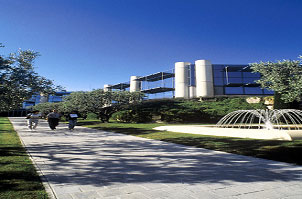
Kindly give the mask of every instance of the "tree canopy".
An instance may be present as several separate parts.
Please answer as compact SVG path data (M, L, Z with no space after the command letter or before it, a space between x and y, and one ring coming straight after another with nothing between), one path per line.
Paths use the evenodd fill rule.
M287 103L295 101L301 101L302 97L302 68L301 61L302 57L300 56L300 60L286 60L275 62L265 62L255 63L251 64L251 68L254 72L258 72L261 74L261 78L256 82L260 84L262 88L266 88L273 91L277 92L280 96L281 100Z
M55 86L52 81L41 76L37 74L34 70L34 63L35 59L39 56L39 53L31 50L19 50L15 53L11 53L8 57L0 56L0 112L8 111L20 108L23 101L29 99L33 95L39 93L48 94L52 93L61 88L60 86ZM3 47L1 44L0 42L0 46Z
M102 121L108 121L113 113L122 109L124 105L131 103L133 104L141 101L144 95L140 92L118 91L109 91L105 92L102 88L88 92L74 92L64 98L64 101L60 103L56 103L55 106L50 103L40 103L33 108L39 110L43 113L46 113L55 108L56 109L63 113L68 113L74 111L78 112L82 117L86 117L87 113L93 113L97 115Z

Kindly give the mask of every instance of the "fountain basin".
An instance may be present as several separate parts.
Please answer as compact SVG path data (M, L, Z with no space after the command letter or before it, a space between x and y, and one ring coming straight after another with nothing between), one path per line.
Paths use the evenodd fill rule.
M175 126L162 126L154 128L156 130L164 130L168 131L185 133L218 136L232 137L243 138L262 139L279 140L284 140L291 141L297 139L302 139L302 111L293 109L282 109L280 110L276 109L272 110L266 109L263 110L260 109L256 110L240 110L234 111L226 115L215 125L187 125L183 126L179 125Z
M264 129L255 129L233 128L219 128L215 125L177 125L173 126L161 126L153 128L153 129L158 130L176 132L184 133L197 134L215 136L233 137L242 138L262 139L275 140L283 140L290 141L298 139L302 139L302 130L280 130L274 129L270 130ZM290 129L290 125L286 126L286 127Z

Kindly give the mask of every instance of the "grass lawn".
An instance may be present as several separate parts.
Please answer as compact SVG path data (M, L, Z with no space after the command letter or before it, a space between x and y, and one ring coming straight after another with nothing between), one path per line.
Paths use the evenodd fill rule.
M7 118L0 117L0 182L0 199L44 199L48 198L47 194L33 165L21 143L19 138L13 128L11 124Z
M302 140L292 141L259 140L255 139L234 138L226 137L210 136L191 134L160 131L153 130L154 127L164 125L166 124L139 124L117 123L114 122L110 123L103 123L93 120L80 120L78 125L81 125L92 128L130 135L146 138L181 144L196 147L228 152L231 153L273 160L284 162L293 163L298 165L302 165Z

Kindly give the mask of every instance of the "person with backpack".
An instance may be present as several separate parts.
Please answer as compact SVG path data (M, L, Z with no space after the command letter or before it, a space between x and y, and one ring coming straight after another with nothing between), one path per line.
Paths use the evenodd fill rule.
M74 130L74 128L77 122L78 115L76 111L73 111L66 116L68 117L66 117L69 123L68 127L70 131L71 130Z
M56 109L55 108L52 112L47 115L47 118L49 126L51 129L52 130L56 129L56 126L58 126L60 118L60 114L58 113Z
M28 128L31 130L37 129L35 128L38 126L39 120L41 117L41 115L38 110L34 110L33 112L32 110L32 113L27 114L26 119L29 119L27 120Z

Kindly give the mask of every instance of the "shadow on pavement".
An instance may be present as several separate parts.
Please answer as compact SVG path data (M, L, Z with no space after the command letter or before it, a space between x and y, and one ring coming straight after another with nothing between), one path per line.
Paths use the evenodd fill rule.
M202 183L209 183L248 182L301 181L302 167L297 167L289 164L237 155L186 146L141 138L79 127L73 132L67 132L63 129L60 129L53 134L46 130L37 132L20 132L21 136L34 159L50 182L57 184L63 183L70 184L102 186L119 183L185 183L189 184ZM24 122L18 122L13 125L24 125ZM40 129L47 128L46 124L42 124Z

